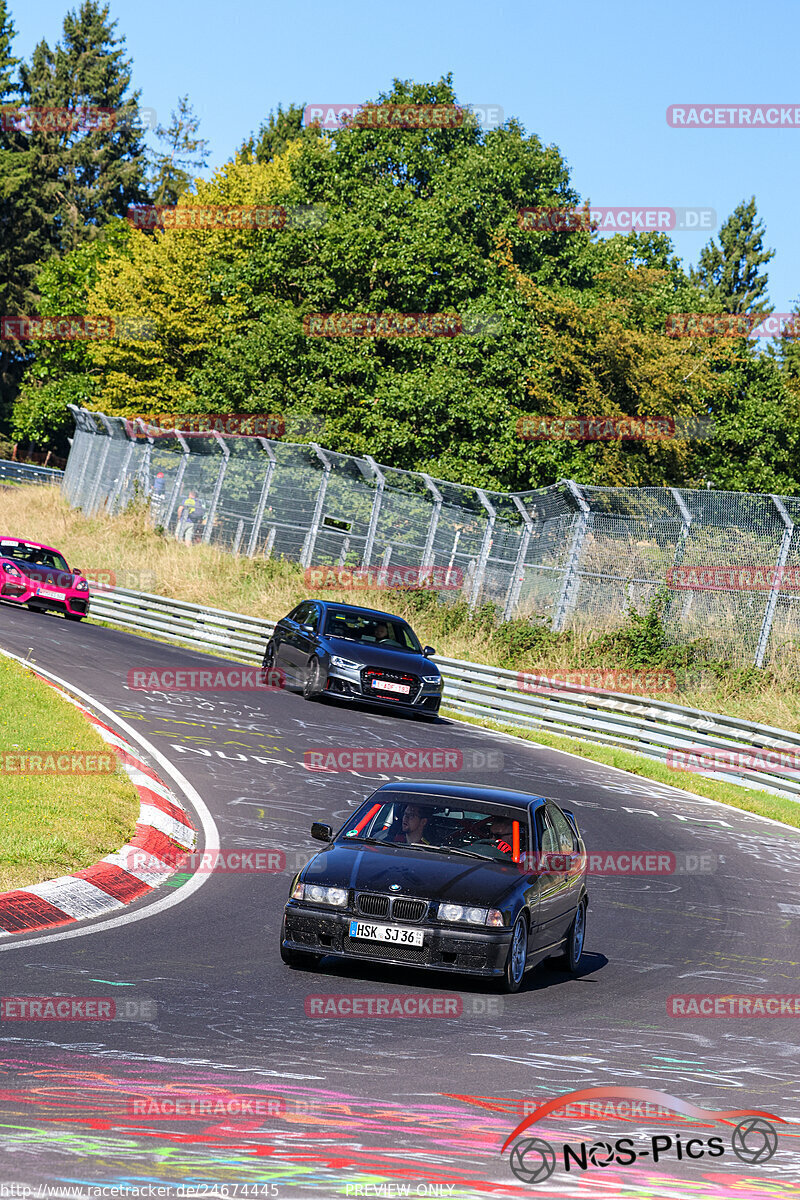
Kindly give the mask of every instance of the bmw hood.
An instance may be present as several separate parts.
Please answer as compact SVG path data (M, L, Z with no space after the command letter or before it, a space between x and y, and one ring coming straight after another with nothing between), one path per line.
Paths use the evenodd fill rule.
M519 867L489 860L482 862L469 857L399 846L394 847L337 843L314 857L301 872L301 880L306 883L352 888L358 891L372 891L392 895L403 895L484 907L495 907L519 879Z

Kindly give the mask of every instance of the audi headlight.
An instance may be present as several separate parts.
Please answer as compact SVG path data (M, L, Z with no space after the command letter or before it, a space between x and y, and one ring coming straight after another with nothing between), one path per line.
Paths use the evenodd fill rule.
M432 676L422 677L424 683L431 684L436 684L440 682L442 676L436 675L438 676Z
M292 893L292 899L300 899L312 902L337 906L345 906L347 902L347 891L342 888L298 883Z
M439 919L452 922L464 922L479 925L487 923L488 910L484 908L470 907L447 903L441 903L438 908L437 915Z
M340 668L360 670L362 664L348 659L336 656L332 656L330 661L332 666Z

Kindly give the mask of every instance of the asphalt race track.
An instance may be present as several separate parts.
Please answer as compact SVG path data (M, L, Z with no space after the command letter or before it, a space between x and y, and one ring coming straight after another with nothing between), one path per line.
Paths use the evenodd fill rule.
M796 1195L800 1154L797 1124L778 1125L779 1151L768 1161L749 1165L731 1152L731 1126L710 1120L696 1129L685 1117L613 1119L549 1116L529 1131L559 1147L629 1137L645 1148L653 1135L723 1137L721 1157L641 1156L633 1166L592 1164L532 1186L516 1177L500 1147L524 1115L522 1104L589 1087L622 1086L654 1089L708 1109L761 1109L793 1123L799 1120L797 1018L673 1018L666 1011L671 994L797 993L800 833L575 758L443 720L435 724L267 691L155 694L127 689L130 668L218 666L218 659L107 629L0 606L0 644L94 696L163 753L199 792L213 817L223 849L282 849L288 864L284 873L213 873L185 901L147 914L166 894L180 897L182 876L116 918L82 923L65 932L0 938L1 995L112 997L146 1020L2 1022L0 1180L33 1186L171 1185L165 1195L335 1196L342 1195L749 1197ZM437 747L503 752L505 769L465 772L474 783L503 783L552 796L575 811L590 851L670 851L681 869L669 875L592 875L585 966L577 980L548 965L537 969L517 996L502 996L489 984L367 965L327 965L319 972L291 971L278 958L279 919L294 869L319 847L307 834L313 818L337 824L387 775L316 774L303 767L304 751L338 746ZM306 998L331 994L396 996L442 994L461 996L465 1012L457 1018L327 1018L306 1016ZM269 1114L179 1119L133 1112L132 1099L164 1096L268 1098Z

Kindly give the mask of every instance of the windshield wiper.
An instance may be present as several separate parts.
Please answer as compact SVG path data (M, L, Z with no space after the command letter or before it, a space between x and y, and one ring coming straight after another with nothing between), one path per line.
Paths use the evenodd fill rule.
M410 843L407 848L411 848L450 854L455 853L484 861L494 861L486 856L465 849L447 846L435 846L422 843Z
M368 844L384 846L399 846L401 843L394 843L371 837L365 837L349 838L345 835L344 839L345 843L352 843L357 842L361 844Z

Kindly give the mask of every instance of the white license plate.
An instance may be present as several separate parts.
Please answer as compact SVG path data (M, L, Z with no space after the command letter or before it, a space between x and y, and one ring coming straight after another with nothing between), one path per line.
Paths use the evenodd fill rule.
M42 597L63 600L64 598L62 593L40 588L37 594Z
M407 695L410 694L410 686L383 680L373 680L373 687L379 690Z
M358 938L402 945L423 946L424 930L391 925L375 924L368 922L361 922L353 920L350 924L349 937Z

